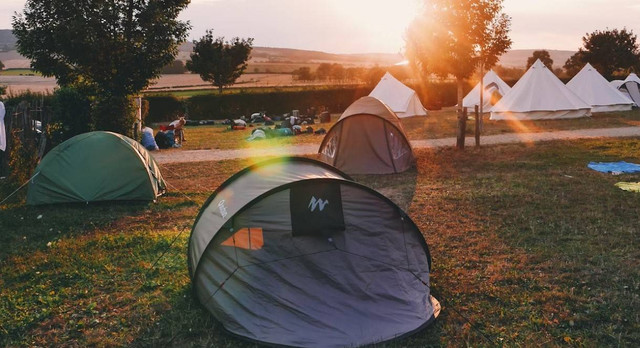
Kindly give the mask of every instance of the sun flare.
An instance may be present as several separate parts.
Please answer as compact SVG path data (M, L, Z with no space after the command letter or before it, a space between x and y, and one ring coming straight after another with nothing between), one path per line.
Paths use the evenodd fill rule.
M373 1L361 0L352 0L348 1L336 0L331 0L330 2L336 12L346 17L343 19L352 21L354 27L359 31L367 34L367 42L373 47L378 47L381 45L393 45L399 47L403 46L403 38L407 27L419 11L421 2L417 0L405 0L387 1L377 0Z

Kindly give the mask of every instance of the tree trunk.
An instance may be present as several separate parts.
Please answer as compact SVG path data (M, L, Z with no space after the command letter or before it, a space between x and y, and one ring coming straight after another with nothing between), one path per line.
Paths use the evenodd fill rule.
M458 108L458 116L457 139L456 146L458 150L463 150L465 145L466 129L467 109L465 108Z
M460 77L458 77L457 80L457 104L459 109L462 109L463 95L464 79Z
M466 131L466 124L467 114L466 109L462 107L463 91L463 84L464 80L461 78L457 78L457 97L458 101L457 116L457 140L456 145L457 149L463 150L465 141Z

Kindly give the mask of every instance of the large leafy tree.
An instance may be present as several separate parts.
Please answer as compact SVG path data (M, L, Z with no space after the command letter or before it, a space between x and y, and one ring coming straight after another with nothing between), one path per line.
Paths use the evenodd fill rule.
M213 38L213 30L207 30L205 35L200 40L194 41L193 51L186 65L187 69L200 75L203 80L210 82L222 92L223 87L231 85L240 77L247 67L247 62L252 50L253 38L242 39L235 37L229 41L225 41L224 37Z
M584 64L589 63L593 66L605 77L610 79L616 74L625 74L632 70L637 70L640 66L640 51L636 35L630 30L624 28L621 30L615 29L602 31L598 30L586 35L582 38L583 42L583 47L578 50L578 52L568 59L564 67L569 74L577 69L578 71Z
M532 53L532 57L528 57L527 62L526 69L529 69L539 58L543 64L550 70L553 71L553 61L548 51L546 50L536 50Z
M489 68L496 64L500 56L510 48L512 42L508 36L510 25L510 17L501 12L503 0L461 0L457 1L443 0L424 0L424 6L423 10L410 25L406 34L406 54L412 65L420 70L423 76L434 74L444 77L452 75L456 78L458 89L457 93L458 105L462 105L464 81L471 76L478 66Z
M61 86L81 85L92 89L96 97L95 115L97 128L128 134L131 129L130 105L128 97L139 92L148 86L150 80L158 76L162 67L172 62L178 51L178 44L185 40L190 27L188 23L177 20L177 16L189 4L189 0L27 0L23 12L13 17L13 31L17 38L17 48L20 53L31 60L31 67L46 76L55 77Z
M578 51L569 58L568 58L563 67L568 77L572 77L579 73L585 64L583 56L583 52Z

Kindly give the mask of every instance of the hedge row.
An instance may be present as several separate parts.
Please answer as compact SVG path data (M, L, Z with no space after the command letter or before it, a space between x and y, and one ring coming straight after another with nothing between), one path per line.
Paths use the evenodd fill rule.
M197 120L235 118L243 115L247 116L255 112L264 111L269 115L277 115L297 110L303 113L309 108L313 107L319 111L326 109L334 113L339 113L356 100L369 94L373 87L362 86L356 87L295 91L280 91L227 94L214 94L195 96L189 98L181 99L171 96L150 96L144 97L149 103L149 113L146 122L164 122L173 120L182 115L187 115L189 119ZM456 82L436 82L430 83L423 87L413 86L427 109L437 109L443 106L456 105Z

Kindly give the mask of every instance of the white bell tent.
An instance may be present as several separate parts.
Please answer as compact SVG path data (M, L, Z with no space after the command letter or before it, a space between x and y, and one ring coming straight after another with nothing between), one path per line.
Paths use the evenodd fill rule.
M378 99L385 103L400 118L416 116L426 116L427 112L421 103L415 91L404 84L387 72L369 95Z
M574 118L590 116L591 105L584 101L568 89L541 61L537 60L513 87L491 110L491 120L522 120Z
M569 89L582 99L592 106L592 113L602 112L623 111L632 109L633 102L612 86L594 67L587 63L578 74L573 77L566 85Z
M502 80L493 70L489 70L483 78L484 88L482 112L490 112L490 110L507 92L511 90L511 87ZM480 82L463 98L463 107L474 109L476 105L480 106Z

